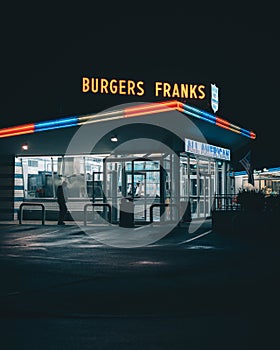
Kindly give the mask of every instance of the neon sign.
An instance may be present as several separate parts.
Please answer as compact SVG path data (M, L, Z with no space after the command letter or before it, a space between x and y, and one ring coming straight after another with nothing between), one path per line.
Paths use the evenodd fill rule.
M184 114L209 123L244 136L251 139L255 139L256 135L254 132L235 125L224 119L202 110L176 100L173 100L156 103L147 103L115 110L92 114L76 116L70 116L52 120L9 127L0 129L0 138L3 138L27 134L62 128L80 126L86 123L97 123L124 118L128 118L166 112L173 111L178 111Z
M195 154L213 158L221 159L225 160L230 161L230 150L221 147L203 143L185 138L185 152L189 152Z
M145 85L144 81L139 81L120 79L111 79L91 77L82 77L82 93L105 94L112 94L142 96L145 94ZM157 97L172 98L195 99L204 99L206 95L205 92L205 85L200 84L172 83L156 81L153 87L154 95Z

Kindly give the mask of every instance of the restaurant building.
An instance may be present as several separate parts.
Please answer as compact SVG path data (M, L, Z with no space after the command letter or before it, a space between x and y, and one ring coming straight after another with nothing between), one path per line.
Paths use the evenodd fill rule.
M18 220L21 203L41 203L46 208L46 220L57 220L58 210L56 199L56 188L63 180L67 180L69 197L69 219L83 220L86 204L104 204L111 209L110 222L118 223L120 216L120 202L123 197L132 199L134 204L134 219L136 223L145 224L151 222L151 205L155 206L153 221L163 220L169 221L182 219L185 211L184 205L190 205L192 219L204 219L211 216L212 204L215 196L235 193L236 184L233 177L232 160L240 147L248 147L256 136L253 132L233 124L224 119L203 110L178 101L167 101L152 103L126 104L97 113L84 115L71 116L38 123L32 123L0 129L0 220ZM24 211L24 219L40 219L40 206L26 207Z

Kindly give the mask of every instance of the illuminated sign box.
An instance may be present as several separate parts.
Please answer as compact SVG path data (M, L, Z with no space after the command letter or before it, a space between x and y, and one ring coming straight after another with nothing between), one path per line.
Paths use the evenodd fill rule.
M221 147L203 143L185 138L185 152L187 152L208 157L226 160L230 162L230 150Z

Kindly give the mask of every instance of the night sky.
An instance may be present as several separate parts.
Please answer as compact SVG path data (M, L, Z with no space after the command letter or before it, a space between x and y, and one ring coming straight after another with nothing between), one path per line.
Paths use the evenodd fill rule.
M85 19L79 14L75 17L63 16L63 12L42 11L43 15L23 14L20 10L15 13L9 9L2 13L1 32L1 95L0 128L30 122L52 119L62 116L97 112L121 103L146 101L151 102L155 100L151 88L156 80L181 83L206 84L215 83L220 89L220 106L217 114L233 123L256 132L257 140L252 143L254 165L258 168L280 166L277 143L279 131L278 92L279 63L278 40L275 21L243 18L226 17L186 16L182 19L174 16L136 16L112 18L93 15L91 21ZM146 93L142 98L115 95L85 94L81 93L81 80L82 76L141 80L145 81ZM203 109L211 111L209 103L205 102ZM189 100L189 104L196 104Z

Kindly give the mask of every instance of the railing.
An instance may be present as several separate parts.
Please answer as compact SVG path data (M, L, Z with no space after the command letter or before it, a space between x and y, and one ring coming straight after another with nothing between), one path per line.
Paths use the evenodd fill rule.
M92 207L94 211L94 207L103 207L103 208L107 207L109 212L109 223L111 223L112 219L112 212L111 205L107 203L88 203L84 205L84 225L87 226L87 209L88 207Z
M212 206L212 211L215 210L215 211L230 210L240 210L240 205L241 204L237 203L237 195L233 194L229 195L218 195L214 196L214 198Z
M149 211L150 209L150 223L153 223L153 209L156 207L162 207L166 208L167 207L176 207L178 208L177 204L171 203L156 203L151 205Z
M22 224L23 214L23 207L26 206L39 206L43 209L41 210L42 216L42 225L46 224L45 223L45 212L46 212L44 204L40 203L30 202L24 202L20 204L19 211L19 224Z

